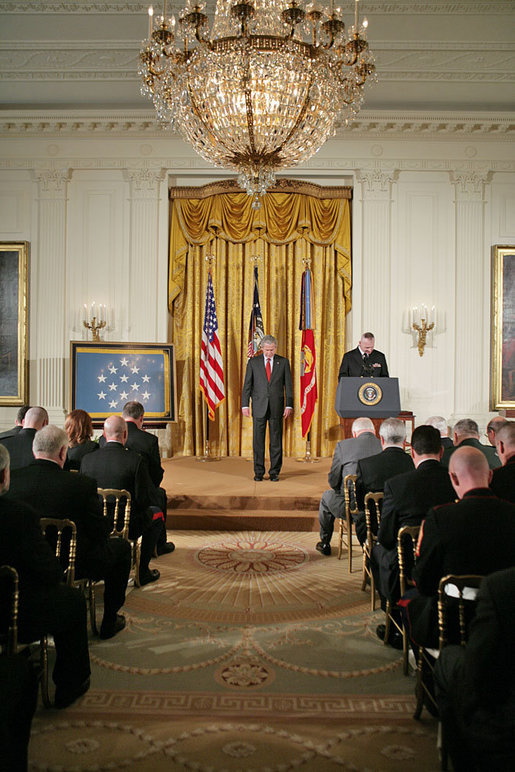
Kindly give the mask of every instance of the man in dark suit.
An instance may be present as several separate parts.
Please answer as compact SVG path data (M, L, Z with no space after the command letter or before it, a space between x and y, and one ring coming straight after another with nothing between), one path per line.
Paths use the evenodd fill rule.
M393 477L385 483L382 513L378 534L378 542L372 549L371 564L376 586L380 595L382 608L385 609L387 599L395 603L399 597L399 572L397 556L397 535L400 528L405 525L415 526L420 524L432 506L455 500L455 494L446 469L441 465L440 460L443 451L439 431L431 426L421 425L413 431L411 453L416 470ZM398 633L392 629L390 644L398 645ZM385 625L379 625L376 631L379 638L384 639Z
M0 565L11 565L19 574L19 597L18 638L21 643L30 643L45 634L52 634L55 643L56 657L53 678L56 685L55 708L66 708L89 689L90 668L88 646L86 604L82 592L61 582L62 572L59 562L41 531L38 514L25 504L9 499L4 495L9 489L10 476L8 451L0 445Z
M142 535L139 576L140 585L145 585L158 579L160 575L159 570L148 567L164 528L163 514L153 504L154 491L145 459L136 452L124 447L127 439L127 428L125 420L119 416L114 415L107 418L104 424L105 446L94 453L86 454L81 463L81 473L93 478L100 488L126 489L131 493L132 503L129 530L129 536L132 540Z
M496 436L498 431L503 427L509 423L509 422L505 417L501 416L496 416L491 419L487 425L486 432L489 441L491 446L496 447Z
M507 422L497 431L496 438L496 446L498 455L503 465L493 470L492 479L490 483L490 487L497 497L510 501L515 504L515 422Z
M325 491L322 496L319 507L320 541L316 545L316 549L324 555L329 556L331 552L330 542L334 528L334 520L345 516L345 498L344 479L346 475L355 473L359 459L372 455L377 454L381 447L381 443L376 436L374 426L371 420L365 416L355 419L352 425L352 437L338 442L336 446L328 479L330 489Z
M442 459L442 463L447 469L451 458L457 447L472 447L477 449L482 452L485 456L491 469L501 466L501 462L496 452L495 448L480 443L479 438L479 430L478 425L473 419L463 419L454 424L453 435L453 447L445 450Z
M117 613L124 604L131 562L131 552L129 543L122 539L109 539L110 523L102 514L95 481L81 474L63 471L68 443L67 433L55 426L49 425L37 432L33 442L34 462L28 466L14 471L12 475L9 497L29 504L41 517L69 518L77 524L77 535L76 576L80 578L86 577L95 580L104 579L104 612L100 633L101 639L109 639L125 628L125 617Z
M24 418L30 407L29 405L23 405L17 412L15 422L15 426L10 429L0 433L0 441L7 437L13 436L19 432L23 427Z
M270 462L269 477L271 481L278 481L282 463L282 447L283 419L287 419L293 411L293 389L289 362L286 358L276 354L277 341L272 335L265 335L262 340L261 345L263 356L252 357L248 360L242 395L242 414L250 418L249 404L252 399L253 439L254 475L255 481L262 481L265 470L264 460L266 427L269 424L270 452Z
M440 432L441 439L441 443L444 450L453 447L453 442L449 435L449 427L445 418L441 416L431 416L425 420L425 425L433 426L435 428Z
M480 772L484 770L506 770L514 768L515 754L515 734L513 730L515 695L515 669L513 665L513 652L515 648L515 567L489 574L484 578L479 589L476 612L472 621L466 646L454 645L444 646L435 664L434 672L435 688L445 741L455 772Z
M48 424L48 415L46 410L41 407L31 407L27 412L25 416L23 428L15 434L7 437L1 440L1 444L9 451L11 462L10 466L11 471L29 465L34 459L32 445L36 432Z
M344 354L339 372L339 379L343 377L388 377L389 375L385 355L381 352L374 349L375 341L374 335L370 332L364 332L356 348Z
M149 473L155 490L155 503L163 513L165 528L157 545L158 554L168 554L174 550L174 543L166 540L166 525L167 495L165 490L160 486L164 473L161 463L158 440L156 436L143 430L144 408L142 404L136 401L130 401L123 406L122 416L126 422L128 435L125 447L137 452L146 459Z
M367 492L379 492L384 491L385 482L396 475L413 470L414 466L411 456L404 451L404 446L406 435L406 426L404 421L396 418L389 418L382 422L379 432L382 451L377 454L360 459L357 465L356 496L359 513L355 519L356 533L361 544L365 543L367 534L364 507L364 498ZM373 532L377 534L377 522L371 523Z
M493 572L515 565L515 505L496 497L488 487L492 474L484 454L474 447L457 448L451 457L449 473L454 488L460 500L455 503L450 503L435 507L430 511L422 525L417 548L417 559L413 575L416 583L417 595L406 600L406 614L411 638L417 645L436 646L438 638L437 609L437 592L440 579L449 574L476 574L485 576Z

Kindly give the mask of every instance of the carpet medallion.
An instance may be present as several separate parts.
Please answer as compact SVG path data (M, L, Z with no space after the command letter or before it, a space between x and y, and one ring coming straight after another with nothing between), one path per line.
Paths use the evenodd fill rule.
M132 769L136 772L168 770L195 770L206 772L288 772L299 768L315 772L338 768L353 770L437 770L434 720L412 721L414 679L403 677L399 652L381 644L374 630L385 614L369 610L369 592L362 592L360 570L348 574L346 561L320 555L315 549L316 535L309 533L248 531L223 533L183 531L173 535L177 550L152 562L162 572L159 582L129 591L124 609L128 625L118 636L105 642L91 636L92 689L66 712L38 710L29 757L32 770L99 770Z

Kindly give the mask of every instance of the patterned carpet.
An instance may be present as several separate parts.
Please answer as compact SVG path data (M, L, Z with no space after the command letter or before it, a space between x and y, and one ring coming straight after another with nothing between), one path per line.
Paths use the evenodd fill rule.
M380 644L374 630L384 616L381 611L369 612L369 594L361 591L360 571L348 574L345 561L324 557L315 551L316 535L311 533L269 532L183 532L175 534L176 551L153 562L162 571L159 583L131 591L126 602L127 629L109 642L91 638L92 688L78 703L64 712L39 710L34 721L29 757L32 770L171 770L284 772L298 768L312 771L340 768L352 770L435 770L439 768L435 744L436 722L425 714L422 723L412 720L414 679L402 677L399 652Z

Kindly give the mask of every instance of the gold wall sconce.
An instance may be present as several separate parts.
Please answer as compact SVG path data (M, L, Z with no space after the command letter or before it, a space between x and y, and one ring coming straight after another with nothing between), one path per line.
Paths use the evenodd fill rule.
M101 340L100 335L100 331L106 327L107 321L107 313L105 304L98 304L93 301L91 305L85 304L83 305L82 318L83 324L85 328L91 331L92 335L92 341L97 342Z
M419 356L423 356L427 340L427 333L431 331L436 331L436 309L433 305L430 310L424 305L411 307L409 310L409 329L415 331L417 335L417 344Z

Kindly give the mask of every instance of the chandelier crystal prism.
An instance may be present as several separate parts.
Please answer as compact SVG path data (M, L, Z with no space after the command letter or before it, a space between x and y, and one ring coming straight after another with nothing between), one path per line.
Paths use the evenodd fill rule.
M323 7L314 1L304 6L297 0L218 0L210 32L205 3L188 1L177 17L168 17L165 2L162 15L155 17L149 8L149 37L141 44L139 73L142 79L142 94L152 99L160 121L178 131L202 157L216 166L238 171L238 184L254 197L254 204L259 207L259 197L274 184L276 171L294 166L310 158L334 132L338 121L346 122L360 110L365 82L375 79L375 64L366 39L367 20L359 21L356 0L354 25L346 32L340 8Z

